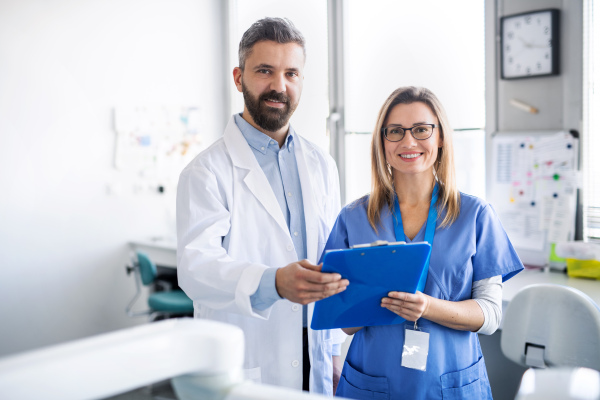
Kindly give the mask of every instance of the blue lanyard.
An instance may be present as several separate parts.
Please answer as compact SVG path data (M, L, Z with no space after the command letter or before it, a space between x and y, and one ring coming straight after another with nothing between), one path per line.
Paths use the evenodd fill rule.
M425 235L425 241L432 246L435 232L437 217L437 211L435 206L438 196L438 184L436 183L433 191L427 219ZM394 220L396 241L407 241L404 233L398 197L395 196ZM430 259L431 253L430 253L426 261L424 270L417 287L417 290L422 292L424 290L428 273Z

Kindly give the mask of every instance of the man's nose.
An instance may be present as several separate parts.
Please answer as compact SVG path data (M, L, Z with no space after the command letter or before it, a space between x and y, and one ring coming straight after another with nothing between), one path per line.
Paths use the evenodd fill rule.
M286 85L285 76L282 74L274 74L272 79L271 82L270 89L276 91L277 93L281 93L286 91Z

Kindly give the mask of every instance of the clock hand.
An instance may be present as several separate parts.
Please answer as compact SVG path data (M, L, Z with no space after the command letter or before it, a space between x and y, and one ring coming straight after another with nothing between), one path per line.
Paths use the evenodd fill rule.
M527 42L520 36L517 37L521 40L521 41L525 47L529 48L533 47L531 46L533 45Z
M549 45L539 45L531 44L530 47L535 48L539 48L546 49L552 47L548 44Z

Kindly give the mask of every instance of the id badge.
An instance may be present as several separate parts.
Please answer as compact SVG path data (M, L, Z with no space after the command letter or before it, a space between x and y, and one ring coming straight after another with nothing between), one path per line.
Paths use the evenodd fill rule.
M416 320L414 324L410 323L405 325L405 339L403 347L401 365L408 368L426 371L427 360L429 347L429 333L421 330L417 325Z

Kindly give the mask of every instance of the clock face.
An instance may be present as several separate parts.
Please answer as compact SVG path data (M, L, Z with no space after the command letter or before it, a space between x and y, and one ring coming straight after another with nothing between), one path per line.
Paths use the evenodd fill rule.
M502 78L507 79L551 75L558 74L558 10L553 9L503 17L501 21L502 33L501 39L502 49Z

